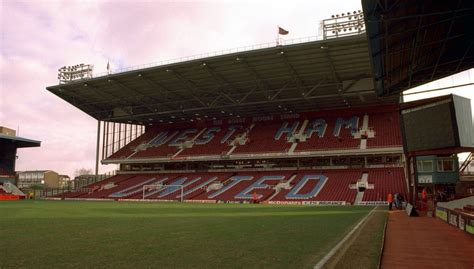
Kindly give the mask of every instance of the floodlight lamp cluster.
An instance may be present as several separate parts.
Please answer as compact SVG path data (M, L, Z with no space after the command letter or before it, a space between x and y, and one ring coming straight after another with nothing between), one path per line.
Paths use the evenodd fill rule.
M88 78L92 78L93 66L94 65L86 64L82 64L82 63L77 65L71 66L64 66L58 69L58 77L57 77L60 82L61 83L65 83L69 82L73 80Z
M344 23L341 23L336 26L332 27L333 28L332 33L334 34L339 32L356 31L360 31L364 29L365 28L365 24L361 22L348 22Z
M352 17L357 18L363 18L363 14L362 10L358 10L358 11L349 12L345 13L341 13L341 15L337 14L331 16L331 18L336 19L334 18L339 18L348 17L350 20Z
M364 15L362 10L338 14L332 15L330 19L322 20L322 26L324 30L324 37L337 37L340 35L346 35L360 33L365 30Z

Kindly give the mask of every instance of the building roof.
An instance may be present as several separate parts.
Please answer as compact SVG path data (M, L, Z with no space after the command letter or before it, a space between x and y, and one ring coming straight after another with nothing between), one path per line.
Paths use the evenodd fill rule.
M21 137L16 136L12 136L3 134L0 134L0 143L15 143L15 144L17 148L34 147L38 147L41 145L41 141L38 141Z
M239 52L135 70L88 79L83 79L48 87L47 90L75 106L96 119L105 121L140 124L157 122L198 120L202 117L207 119L274 114L285 112L297 112L398 103L398 96L378 97L375 92L372 81L373 73L371 68L366 33L352 36L287 45L281 45L260 49Z
M374 70L374 82L377 93L381 96L391 95L474 67L474 50L473 46L474 34L474 2L470 0L441 1L431 0L414 1L410 0L389 1L383 0L362 0L372 65Z
M52 170L26 170L24 171L20 171L16 172L19 174L26 173L40 173L42 174L51 172L54 173L58 173Z

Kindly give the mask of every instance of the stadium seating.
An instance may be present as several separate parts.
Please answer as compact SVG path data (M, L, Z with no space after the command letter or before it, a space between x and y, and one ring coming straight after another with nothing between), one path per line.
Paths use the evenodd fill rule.
M245 145L239 146L234 150L233 154L263 153L280 152L287 152L291 145L286 139L284 135L278 139L275 138L275 136L282 125L282 122L278 122L274 123L258 123L249 133L249 141Z
M350 129L342 127L336 136L333 131L336 130L336 125L338 117L325 118L327 125L323 138L316 133L315 133L305 142L299 143L295 150L296 152L301 151L323 151L345 149L352 149L359 148L360 143L360 139L355 139Z
M358 181L363 173L368 173L368 183L373 184L374 188L365 190L363 201L383 201L388 193L399 193L406 197L406 187L402 168L372 168L368 169L339 169L288 171L223 172L189 173L175 173L123 174L86 186L90 190L86 192L75 192L65 193L57 196L63 198L105 199L143 199L143 186L152 184L183 185L184 200L203 200L216 201L251 202L255 199L260 202L266 201L271 202L288 202L317 201L328 202L333 201L354 203L358 190L349 187ZM164 187L145 190L145 199L170 200L181 200L181 187ZM286 188L278 188L280 183L288 184ZM210 188L211 184L217 184L218 188Z
M324 184L320 188L315 196L305 198L304 201L344 201L350 203L354 202L356 194L356 190L350 189L349 185L357 181L361 173L359 169L333 169L335 170L311 171L307 171L299 172L298 175L291 184L292 186L296 186L300 181L304 179L306 175L321 175L326 177ZM270 201L294 201L295 199L288 195L291 190L283 190ZM301 189L298 193L309 193L311 189L315 188L319 182L317 181L307 181L305 185ZM319 180L323 180L321 177Z
M180 174L164 184L173 185L183 185L183 193L184 199L194 199L199 200L201 195L206 193L206 187L215 182L221 182L226 179L230 177L233 173L194 173L190 174ZM166 187L159 192L146 198L152 199L169 200L181 200L181 188L177 187Z
M84 186L79 189L75 191L70 191L64 192L56 196L60 198L105 198L100 195L96 197L98 192L102 190L104 186L111 185L109 186L115 185L123 181L128 179L133 176L125 174L120 174L122 175L117 175L103 180L98 182L92 183L88 185ZM96 194L91 194L96 191Z
M386 201L388 193L400 193L406 200L407 196L407 192L406 185L403 168L375 168L370 170L368 174L368 183L374 185L374 189L368 189L364 191L363 201Z
M361 172L356 170L350 170L342 171L338 171L333 173L333 178L328 179L327 183L321 191L316 198L316 201L344 201L352 203L354 202L356 194L356 190L349 189L349 185L357 181L361 174Z
M372 116L369 121L369 125L375 132L375 139L367 139L367 147L370 148L377 147L398 146L402 146L402 138L401 131L399 127L399 117L398 113L394 112L389 112L385 113L381 113L376 116Z
M230 126L214 127L207 128L205 132L198 137L195 142L191 148L184 149L178 156L196 156L219 155L225 155L231 148L230 142L234 140L236 136L243 133L249 126L235 125Z
M141 144L146 143L154 137L159 130L160 129L154 128L156 129L151 129L146 132L113 154L108 158L115 159L119 159L126 158L133 154L135 152L135 148Z
M205 174L201 175L201 179L197 182L190 185L184 189L184 199L203 200L207 200L207 187L214 183L222 183L230 177L236 173L213 173L211 174Z
M114 180L108 182L105 184L96 183L91 185L92 192L80 197L82 198L115 198L108 196L114 193L127 188L142 181L149 179L149 175L119 175L111 178Z
M130 179L125 183L118 186L112 191L116 191L108 195L108 197L113 198L124 198L132 196L138 194L142 193L143 186L153 184L159 184L163 182L169 178L165 175L159 176L161 177L156 177L152 175L144 175L142 176L137 176Z
M183 124L168 124L158 127L148 127L145 133L109 157L108 160L116 160L131 159L135 161L155 159L181 160L194 158L204 160L210 156L228 159L267 156L308 154L312 152L333 151L343 156L346 150L350 155L355 150L361 152L366 149L402 147L402 143L398 112L394 105L368 108L346 109L251 118L246 118ZM406 197L406 186L402 168L393 167L389 168L344 169L340 166L331 169L317 170L247 171L191 173L181 172L121 174L100 182L88 185L82 190L61 194L61 198L106 199L143 199L143 185L158 184L183 186L184 200L248 202L255 200L262 202L340 202L353 203L359 201L384 201L388 192L401 194ZM145 189L145 198L152 200L177 200L181 198L181 188L176 186L160 187ZM354 187L363 175L370 187L362 194Z
M292 172L288 171L271 171L267 172L244 172L238 173L226 181L223 188L207 194L208 199L228 201L253 201L253 192L255 192L258 196L257 200L261 201L265 197L267 197L273 193L273 191L270 187L275 185L279 182L289 177ZM254 189L248 189L252 185L263 177L275 177L263 183L269 187L265 188L258 187Z
M155 147L151 147L145 150L137 152L133 157L134 158L150 158L167 157L171 158L174 154L178 152L178 148L174 146L166 145L162 145Z
M170 125L159 128L150 128L142 135L112 155L108 159L114 159L187 158L230 154L234 156L244 154L258 155L259 154L313 152L321 151L367 149L385 147L402 147L401 132L399 126L399 116L396 110L381 107L382 109L369 108L365 111L360 109L355 111L349 110L338 110L315 114L304 115L296 119L260 121L249 123L253 119L247 119L247 123L243 123L234 125L225 123L218 125L201 123L195 126L191 124L186 126ZM236 147L232 149L231 142L239 135L247 132L245 143L235 143ZM362 147L362 139L367 141Z
M26 195L14 185L13 184L9 182L5 183L4 182L0 182L0 200L14 200L25 199Z

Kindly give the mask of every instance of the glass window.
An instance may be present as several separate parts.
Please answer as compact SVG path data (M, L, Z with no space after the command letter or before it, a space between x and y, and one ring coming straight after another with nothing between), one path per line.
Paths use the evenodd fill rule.
M417 168L418 172L433 172L433 162L430 160L426 160L422 161L418 161L417 164Z
M451 159L441 159L443 160L438 160L438 171L441 172L451 172L455 171L454 168L454 161Z
M434 171L433 170L433 162L431 161L423 161L423 171L430 172Z

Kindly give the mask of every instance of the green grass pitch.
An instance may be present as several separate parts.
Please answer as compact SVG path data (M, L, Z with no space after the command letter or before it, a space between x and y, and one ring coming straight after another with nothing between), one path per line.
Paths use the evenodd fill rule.
M361 219L370 211L373 207L348 207L330 206L326 207L277 205L164 203L108 202L57 201L0 201L0 268L185 268L311 268Z

